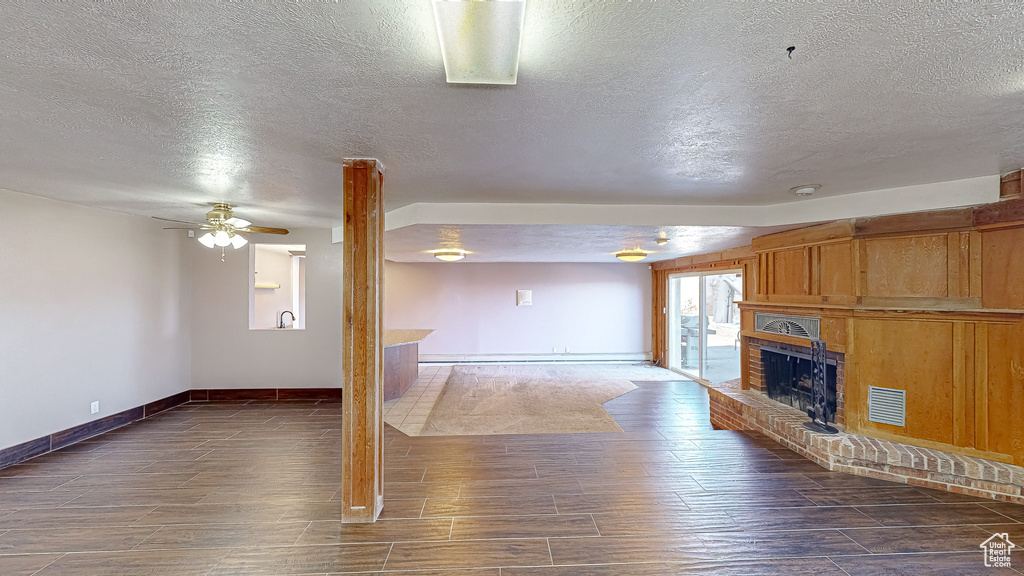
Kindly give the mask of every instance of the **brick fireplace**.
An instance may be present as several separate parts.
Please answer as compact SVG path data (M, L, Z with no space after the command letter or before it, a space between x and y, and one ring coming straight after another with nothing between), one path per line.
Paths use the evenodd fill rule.
M741 379L710 384L712 423L721 428L757 431L832 470L1024 503L1024 422L1018 410L1024 398L1024 292L1018 289L1024 276L1024 261L1018 256L1024 239L1024 200L1011 200L967 208L836 221L755 238L749 248L683 258L655 266L655 348L664 359L669 351L665 316L667 279L672 273L743 268L744 290L741 312ZM807 413L767 397L761 352L764 347L806 354L814 338L824 341L836 366L836 419L840 434L826 435L806 429ZM803 367L782 369L801 389L800 394L779 396L796 404L804 398Z
M747 372L743 375L749 386L744 390L739 379L709 386L711 422L719 429L757 431L830 470L936 489L1024 504L1024 468L1005 463L846 432L846 359L844 352L828 351L825 357L836 364L836 426L841 433L831 435L810 431L802 425L810 420L806 414L791 406L768 397L762 360L762 348L810 356L810 347L798 344L803 339L758 332L748 332L744 338Z
M809 357L811 353L810 346L803 346L761 338L747 338L748 353L749 389L759 392L767 397L768 392L765 380L765 372L762 362L762 346L773 351L784 351ZM835 421L841 429L845 424L845 354L827 350L826 358L830 362L835 362L836 370L836 411Z

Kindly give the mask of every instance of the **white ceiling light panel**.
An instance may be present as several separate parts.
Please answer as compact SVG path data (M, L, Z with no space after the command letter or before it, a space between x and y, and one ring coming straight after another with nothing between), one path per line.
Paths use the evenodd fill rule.
M493 84L516 84L526 0L433 0L433 6L447 79L447 83Z

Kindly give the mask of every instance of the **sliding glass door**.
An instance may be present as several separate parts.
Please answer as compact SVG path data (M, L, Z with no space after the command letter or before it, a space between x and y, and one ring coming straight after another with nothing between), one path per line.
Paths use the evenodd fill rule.
M740 271L731 271L723 273L709 274L673 275L669 277L667 314L668 318L668 367L673 370L712 382L718 382L738 378L740 374L739 336L740 318L737 302L742 299L742 275Z
M669 368L679 371L697 371L700 361L699 328L698 328L700 301L700 277L674 275L669 277L668 322L669 333L668 338Z

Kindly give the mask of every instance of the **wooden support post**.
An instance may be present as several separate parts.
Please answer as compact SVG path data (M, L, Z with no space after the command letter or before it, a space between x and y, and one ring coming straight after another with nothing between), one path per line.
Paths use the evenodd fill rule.
M346 159L343 164L344 196L342 369L344 380L342 411L342 488L340 496L343 522L354 523L374 522L383 508L383 426L382 393L383 341L383 234L384 218L382 196L383 166L373 159Z

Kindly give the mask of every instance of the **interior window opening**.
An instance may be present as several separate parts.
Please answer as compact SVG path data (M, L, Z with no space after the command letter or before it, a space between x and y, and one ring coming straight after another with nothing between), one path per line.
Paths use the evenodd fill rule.
M252 243L250 250L250 266L249 291L250 295L249 326L250 330L305 330L306 309L305 294L306 246L299 244L262 244Z

